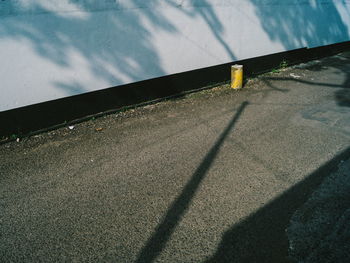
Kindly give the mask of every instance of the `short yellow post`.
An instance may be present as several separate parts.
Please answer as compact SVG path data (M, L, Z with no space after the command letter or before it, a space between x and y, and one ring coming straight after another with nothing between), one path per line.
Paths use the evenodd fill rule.
M243 66L241 65L233 65L231 68L231 88L235 89L239 89L242 88L243 84Z

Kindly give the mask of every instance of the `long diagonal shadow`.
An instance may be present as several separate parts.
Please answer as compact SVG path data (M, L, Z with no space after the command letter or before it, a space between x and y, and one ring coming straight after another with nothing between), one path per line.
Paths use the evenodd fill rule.
M158 225L153 234L148 240L140 253L136 262L139 263L149 263L156 259L167 243L179 222L187 210L201 182L205 176L216 157L223 143L249 102L245 101L240 106L230 122L220 136L216 142L207 154L192 176L190 181L186 185L179 196L174 200L171 206L168 210L161 223Z

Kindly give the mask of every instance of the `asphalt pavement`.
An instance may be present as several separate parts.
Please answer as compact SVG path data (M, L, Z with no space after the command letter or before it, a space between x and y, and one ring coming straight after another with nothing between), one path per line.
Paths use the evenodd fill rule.
M244 88L238 92L225 85L148 106L132 109L16 141L0 145L0 262L271 262L292 262L300 256L291 245L296 239L292 231L299 231L293 224L314 191L332 174L336 173L338 165L350 158L350 54L343 54L279 70L248 80Z

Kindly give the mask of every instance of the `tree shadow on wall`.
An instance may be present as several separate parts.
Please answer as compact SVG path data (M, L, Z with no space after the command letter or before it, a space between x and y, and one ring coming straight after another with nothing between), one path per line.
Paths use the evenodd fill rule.
M18 41L27 41L36 54L63 69L73 72L67 80L56 79L52 81L53 86L63 91L67 95L73 95L89 91L85 86L89 79L83 83L77 82L75 75L91 76L106 84L105 88L122 84L156 76L168 75L162 66L162 61L154 41L154 34L178 34L180 38L185 38L210 56L214 56L210 49L202 47L202 39L194 39L184 34L183 28L179 28L175 23L161 12L161 8L171 8L191 19L201 19L207 26L211 33L233 62L236 58L232 48L225 40L224 35L226 29L235 27L225 27L216 12L216 5L223 9L227 3L223 2L213 2L209 0L165 0L161 1L155 0L142 1L138 0L108 1L76 0L69 0L74 12L54 12L47 6L42 5L45 1L34 1L29 4L20 6L23 14L14 16L21 2L10 0L0 1L0 14L9 16L1 19L0 28L0 39L12 39ZM294 3L282 5L276 0L249 0L255 8L256 15L260 19L262 28L274 42L280 43L288 50L305 46L309 47L343 41L348 39L348 31L335 4L331 1L318 3L312 6L310 1L299 0L298 4ZM88 11L84 14L73 15L78 11ZM101 12L109 8L111 12ZM174 53L174 57L183 55ZM339 5L346 6L342 1ZM237 4L237 10L242 7ZM323 22L327 20L327 27ZM46 16L41 14L50 14Z
M342 12L349 12L349 4L344 1L335 1L329 0L323 1L301 0L294 1L286 0L282 6L281 1L275 0L248 0L253 4L256 14L260 21L262 27L272 41L282 44L285 49L288 50L305 47L310 48L319 46L328 45L349 40L349 34L348 27L342 19Z
M164 7L176 9L191 18L195 19L199 18L206 22L207 26L233 59L233 54L221 36L223 32L223 26L211 5L206 0L202 0L203 7L188 6L186 10L176 5L177 1L167 0L161 1L155 0L141 1L137 0L119 1L106 1L72 0L68 1L73 11L65 10L54 12L40 2L28 4L19 8L21 4L16 1L7 0L0 2L0 14L4 15L0 24L0 39L12 39L18 41L27 41L36 54L61 68L98 79L106 84L104 88L111 87L110 83L114 86L145 79L149 76L162 76L167 74L163 68L161 59L155 43L153 34L176 34L182 31L173 22L161 12L160 8ZM82 84L78 82L72 73L71 79L63 80L53 80L53 85L57 88L63 90L68 96L89 91ZM65 5L56 4L59 8ZM201 43L200 39L194 41ZM82 13L78 11L88 11Z

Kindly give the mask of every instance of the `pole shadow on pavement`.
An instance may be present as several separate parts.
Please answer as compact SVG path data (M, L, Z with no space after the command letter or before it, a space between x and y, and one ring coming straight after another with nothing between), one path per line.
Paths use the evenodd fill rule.
M137 263L148 263L153 262L162 251L173 233L176 227L186 212L201 183L218 154L221 147L227 137L233 129L236 123L249 103L245 100L240 106L229 123L216 142L204 158L188 182L183 189L180 195L175 199L160 223L141 251L138 256Z

